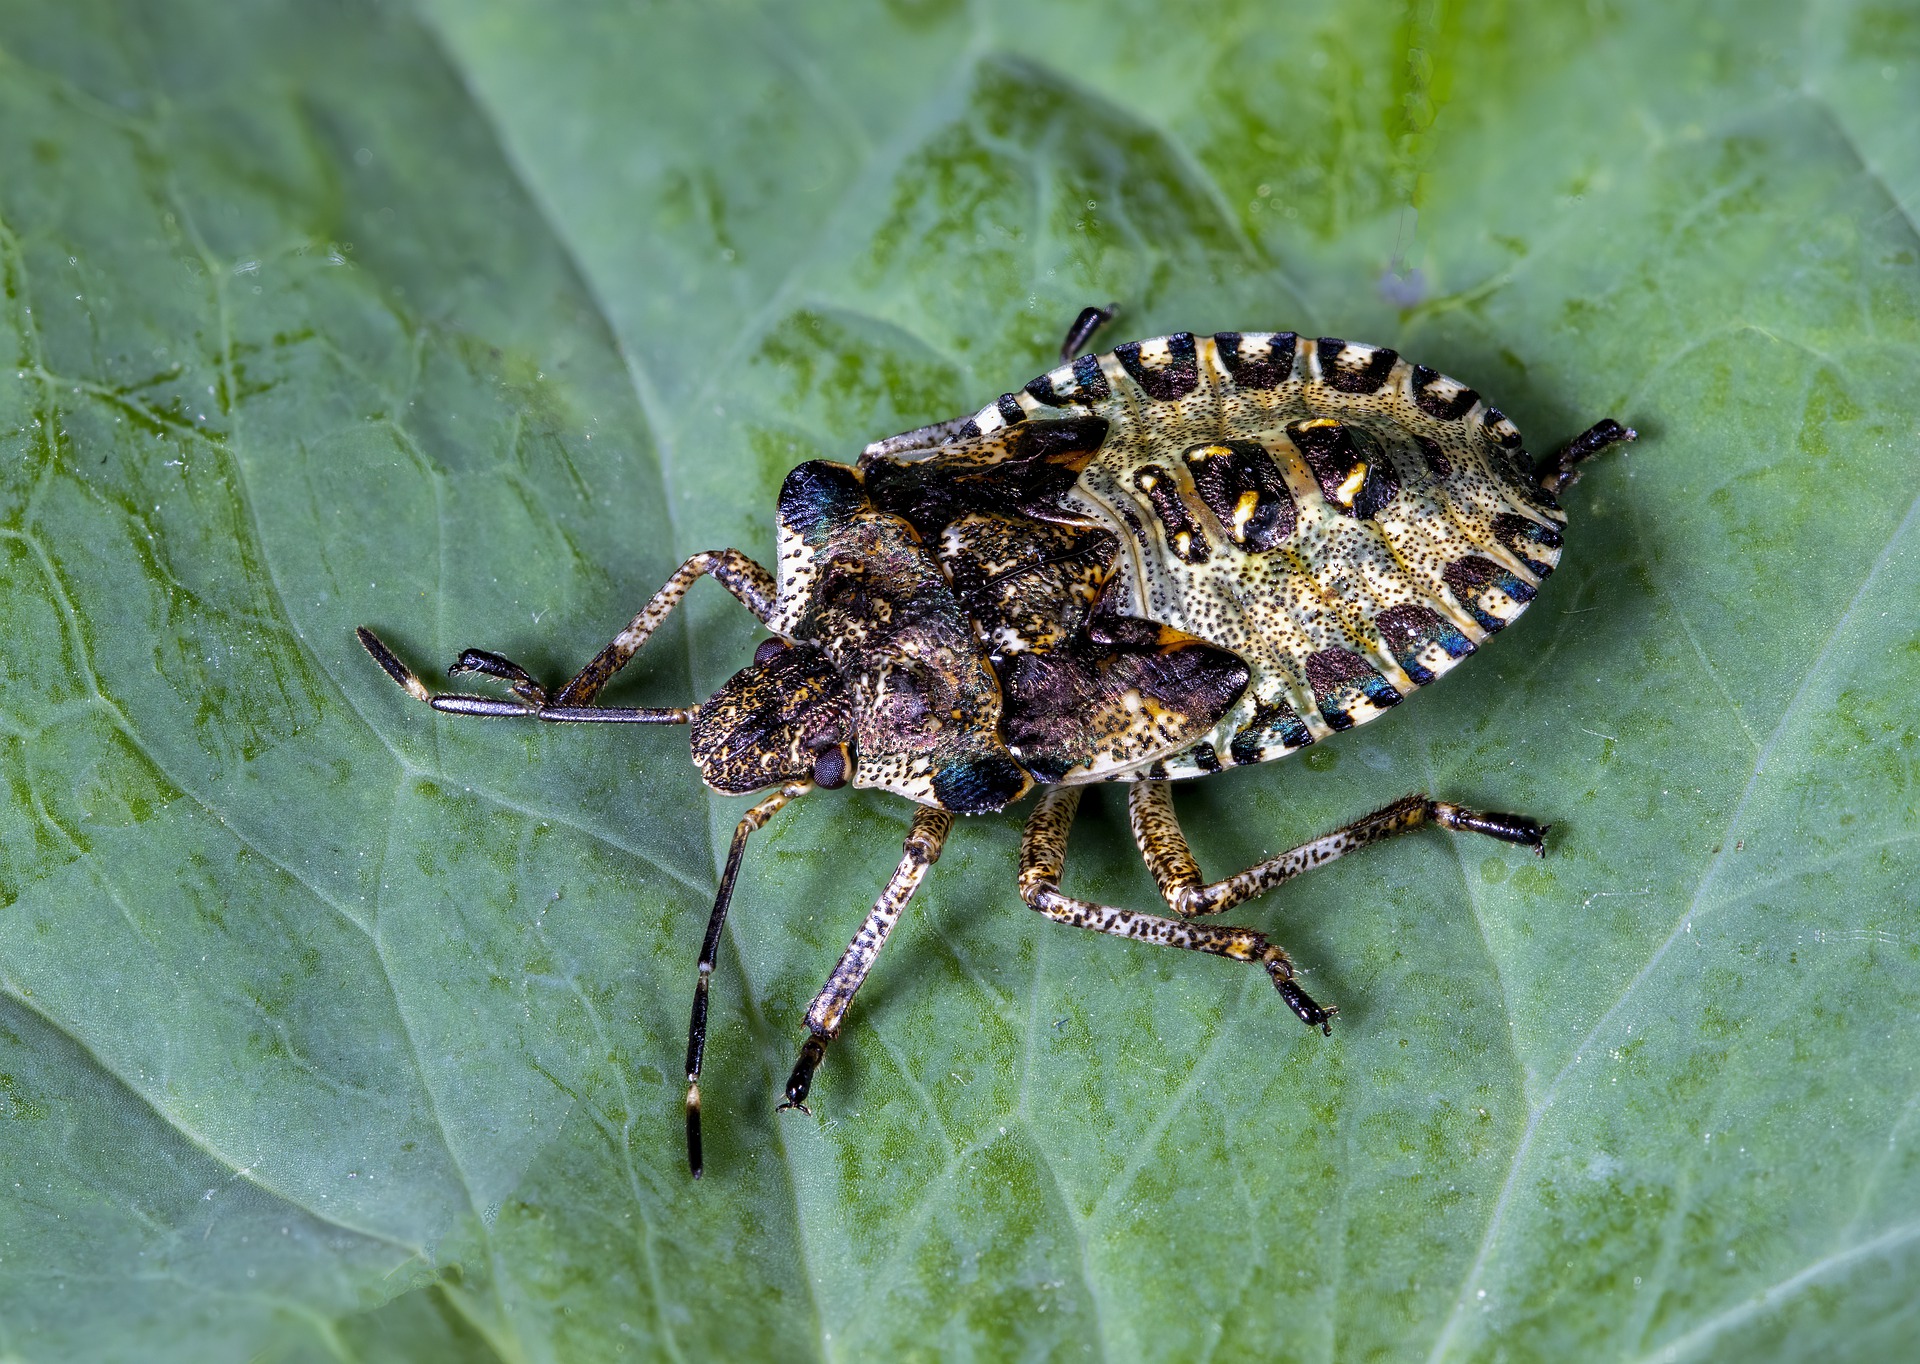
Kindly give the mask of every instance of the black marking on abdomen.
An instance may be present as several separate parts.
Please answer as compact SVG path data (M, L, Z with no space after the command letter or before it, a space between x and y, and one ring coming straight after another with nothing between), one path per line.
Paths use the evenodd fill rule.
M1564 543L1560 532L1555 528L1513 513L1500 513L1494 518L1492 526L1496 539L1506 546L1534 572L1543 578L1552 574L1554 565L1529 552L1541 549L1557 549Z
M1044 374L1028 382L1024 387L1024 391L1043 405L1058 407L1063 406L1067 400L1062 399L1054 389L1050 375Z
M1200 563L1209 559L1209 551L1204 534L1190 516L1169 471L1159 465L1148 465L1138 469L1133 478L1134 486L1147 496L1150 506L1164 525L1168 545L1179 558L1188 563Z
M1236 332L1215 333L1214 340L1222 363L1239 387L1260 390L1270 390L1287 381L1292 376L1297 346L1297 334L1289 332L1269 335L1269 357L1258 361L1244 357L1240 349L1245 336Z
M1503 629L1508 622L1485 611L1480 600L1481 593L1490 587L1503 592L1517 604L1524 605L1536 595L1536 590L1505 568L1481 556L1468 555L1448 563L1443 571L1443 580L1460 602L1483 628L1493 633Z
M1323 417L1288 424L1287 433L1304 455L1327 501L1340 511L1360 519L1371 519L1397 495L1401 486L1384 451L1365 429Z
M1437 441L1422 435L1414 435L1413 438L1427 466L1436 478L1443 479L1450 477L1453 471L1449 459Z
M1075 397L1089 402L1103 400L1111 396L1110 387L1096 355L1082 355L1073 360L1072 369L1077 391Z
M1476 648L1459 629L1430 608L1413 602L1389 607L1377 615L1373 621L1397 661L1416 685L1428 685L1438 675L1422 664L1418 656L1430 645L1437 645L1452 659L1460 659L1474 652Z
M1384 385L1399 355L1394 350L1351 343L1339 338L1323 337L1316 341L1323 381L1338 391L1359 394L1374 394ZM1363 357L1358 364L1343 363L1342 353L1350 349Z
M1281 545L1294 533L1298 512L1283 477L1269 452L1256 441L1233 440L1191 445L1182 455L1193 477L1198 494L1218 522L1227 538L1251 553L1267 552Z
M1150 369L1141 362L1141 343L1133 342L1116 347L1113 353L1136 383L1153 399L1160 401L1176 401L1193 392L1198 387L1198 366L1195 342L1192 333L1175 333L1165 339L1169 357L1165 365Z
M1247 724L1232 737L1229 746L1229 755L1237 765L1247 765L1263 761L1270 750L1305 747L1313 742L1312 733L1298 713L1284 701L1258 703Z
M1462 386L1449 397L1432 391L1431 386L1444 377L1434 370L1423 365L1415 365L1413 372L1413 394L1416 407L1428 415L1443 420L1459 420L1480 400L1476 390Z
M1404 699L1380 673L1356 653L1337 647L1319 650L1306 659L1307 678L1322 716L1333 730L1340 731L1353 727L1354 721L1348 712L1351 692L1358 691L1377 707L1386 709Z
M1210 774L1223 770L1216 751L1210 743L1201 742L1188 751L1187 755L1202 772Z
M1010 426L1026 421L1027 415L1013 394L1002 394L996 404L999 413L1006 424Z
M1501 447L1511 449L1520 445L1522 438L1520 432L1510 424L1504 414L1497 408L1487 408L1483 413L1481 421L1489 439ZM1503 424L1507 427L1504 431L1495 429Z

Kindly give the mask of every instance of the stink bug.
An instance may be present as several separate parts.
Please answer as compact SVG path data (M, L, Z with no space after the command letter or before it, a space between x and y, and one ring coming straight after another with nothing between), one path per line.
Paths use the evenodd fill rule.
M690 724L692 754L708 787L728 795L770 791L738 821L699 957L687 1056L686 1132L691 1173L702 1173L699 1087L711 972L748 837L796 796L848 784L889 790L917 803L899 866L806 1015L807 1032L780 1107L803 1107L815 1072L875 959L960 814L994 813L1039 787L1021 845L1017 892L1028 906L1061 923L1260 964L1299 1019L1328 1033L1333 1013L1302 990L1288 954L1254 929L1196 923L1350 851L1432 822L1544 851L1545 826L1523 815L1474 811L1417 793L1223 880L1206 882L1176 821L1169 782L1276 758L1373 718L1453 667L1520 614L1558 562L1566 518L1557 501L1584 459L1636 433L1608 419L1531 466L1515 426L1470 388L1379 347L1284 332L1177 334L1076 355L1112 310L1093 308L1075 321L1058 367L976 413L870 444L855 465L813 461L791 471L778 497L777 576L732 548L694 555L580 674L552 693L506 657L469 649L449 669L503 681L509 695L435 694L366 628L359 642L408 693L444 712L549 721ZM716 579L771 631L748 665L705 701L688 708L608 708L595 700L702 575ZM1069 828L1085 783L1129 781L1131 830L1172 918L1078 900L1059 889Z

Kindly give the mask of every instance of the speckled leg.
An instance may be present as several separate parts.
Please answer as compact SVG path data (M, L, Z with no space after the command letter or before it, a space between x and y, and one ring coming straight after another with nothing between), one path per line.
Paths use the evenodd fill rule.
M699 1079L702 1067L708 1019L709 984L741 861L749 836L763 826L784 805L813 788L811 781L791 783L750 808L736 826L699 956L696 988L690 1019L686 1069L688 1085L685 1106L687 1148L691 1174L696 1180L702 1176L703 1164Z
M931 807L917 808L898 866L863 925L807 1011L806 1022L810 1031L785 1087L785 1099L779 1109L798 1108L803 1112L815 1069L823 1057L828 1044L838 1035L847 1011L925 873L938 858L954 817L947 811Z
M555 694L550 694L517 663L493 652L468 648L448 670L449 675L475 673L507 682L512 698L434 693L365 626L355 631L360 642L392 679L416 698L444 712L491 717L529 717L550 722L688 723L692 711L684 708L612 708L592 704L600 689L630 660L701 575L711 576L764 622L771 613L778 590L773 576L744 554L728 549L699 553L684 564L617 637Z
M1174 813L1170 782L1141 782L1130 788L1129 816L1137 845L1167 904L1184 918L1221 912L1307 871L1363 847L1433 823L1450 829L1475 832L1530 847L1543 856L1546 827L1525 816L1494 812L1477 812L1414 793L1339 829L1263 861L1229 878L1206 884Z
M613 675L625 666L702 575L710 576L764 623L772 613L777 595L777 582L767 570L735 549L701 552L685 562L628 625L555 696L556 704L586 706Z
M1081 794L1081 788L1053 786L1044 790L1025 827L1020 854L1019 890L1027 905L1058 922L1143 941L1209 953L1263 965L1287 1005L1309 1026L1330 1034L1330 1020L1338 1010L1317 1005L1295 981L1295 968L1285 952L1256 930L1241 927L1201 925L1079 900L1059 891L1069 831Z

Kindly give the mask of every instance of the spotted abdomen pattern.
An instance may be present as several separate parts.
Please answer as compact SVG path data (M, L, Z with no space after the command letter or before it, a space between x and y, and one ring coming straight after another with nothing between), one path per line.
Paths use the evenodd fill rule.
M1115 620L1154 622L1171 638L1202 642L1245 663L1246 686L1180 725L1160 724L1158 752L1090 739L1034 770L1040 781L1173 779L1270 759L1371 719L1446 672L1519 615L1558 562L1564 514L1527 472L1518 430L1470 388L1384 349L1337 339L1262 332L1162 336L1076 359L963 420L871 446L862 464L912 465L924 483L956 455L1059 422L1104 423L1104 433L1070 485L1019 515L1101 548L1078 581L1077 614L1029 643L1003 626L990 656L1003 683L1050 674L1038 665L1081 633L1096 641L1114 634ZM1028 736L1054 722L1046 695L1008 694L1009 719ZM1113 707L1157 713L1154 695L1118 696Z

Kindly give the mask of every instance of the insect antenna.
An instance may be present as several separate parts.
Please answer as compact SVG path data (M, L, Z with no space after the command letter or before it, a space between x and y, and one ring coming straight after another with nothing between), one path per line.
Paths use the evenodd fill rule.
M356 628L357 639L382 669L413 697L442 712L489 717L529 717L552 723L600 722L605 723L688 724L693 712L686 708L648 708L550 704L546 692L523 668L502 656L470 648L449 669L450 675L474 672L508 681L513 698L434 692L367 627Z

